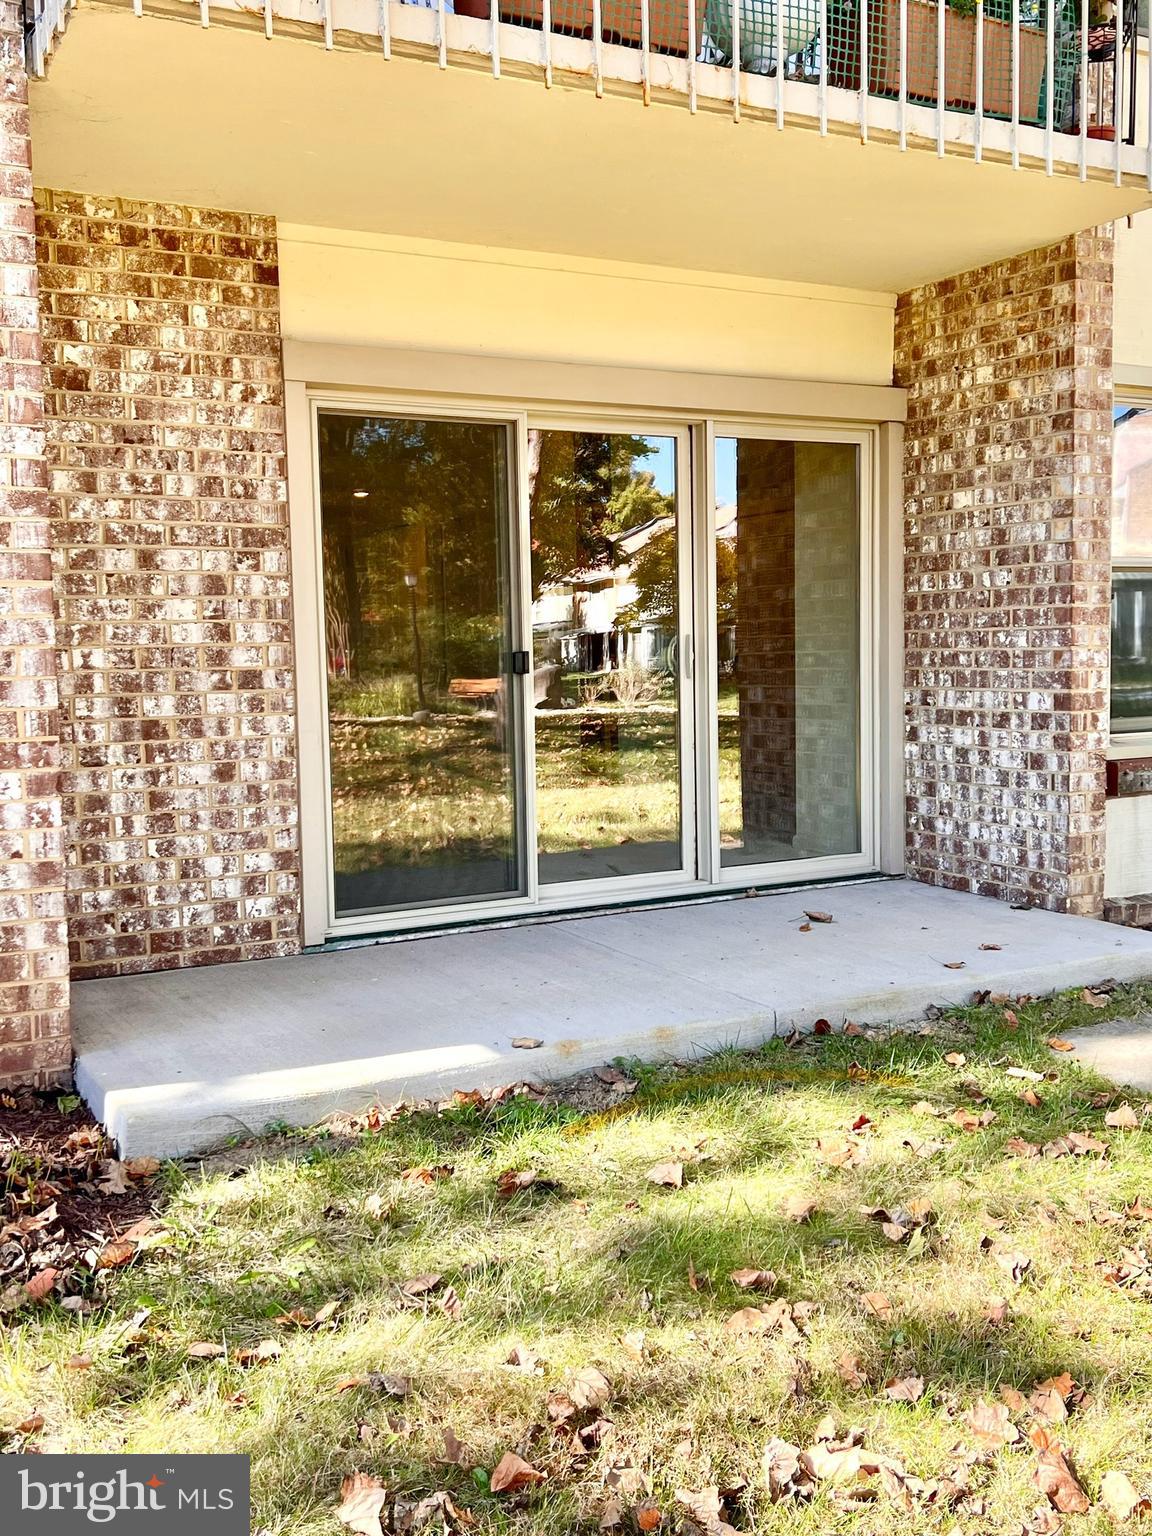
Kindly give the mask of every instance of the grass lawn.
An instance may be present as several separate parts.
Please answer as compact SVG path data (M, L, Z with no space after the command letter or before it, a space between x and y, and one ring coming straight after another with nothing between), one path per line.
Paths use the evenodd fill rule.
M1118 991L1098 1010L1080 997L973 1008L906 1032L824 1036L660 1071L624 1063L635 1091L601 1090L615 1107L601 1112L524 1095L361 1127L279 1137L195 1171L164 1170L161 1226L124 1267L78 1272L93 1309L77 1314L51 1300L6 1314L0 1338L0 1424L8 1449L250 1452L257 1531L337 1534L342 1480L357 1471L369 1478L365 1529L538 1533L719 1531L717 1489L728 1526L745 1533L1017 1533L1113 1531L1118 1472L1152 1493L1152 1284L1143 1265L1152 1216L1152 1116L1116 1114L1123 1098L1048 1043L1095 1019L1152 1007L1150 988ZM543 1479L494 1493L489 1477L510 1451ZM413 1516L411 1504L441 1490L466 1514L456 1521L443 1500ZM742 1269L775 1273L746 1290L730 1277ZM706 1495L694 1519L678 1493ZM1068 1484L1057 1443L1080 1482Z

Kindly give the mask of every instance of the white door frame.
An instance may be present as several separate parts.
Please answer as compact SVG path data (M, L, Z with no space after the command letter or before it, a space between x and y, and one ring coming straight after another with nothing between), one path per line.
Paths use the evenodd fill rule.
M717 411L696 417L682 408L538 404L360 386L315 388L291 378L286 384L301 807L323 806L324 815L301 815L304 941L309 946L332 940L529 916L675 895L731 894L734 889L812 882L891 867L891 856L878 845L877 793L882 792L889 824L902 788L891 776L892 750L874 727L879 701L887 721L894 715L888 693L899 684L898 661L879 645L879 612L898 595L888 592L895 563L877 561L881 519L876 515L881 435L892 430L883 423L800 419ZM513 631L517 648L532 651L527 466L528 424L637 430L678 439L678 500L689 510L681 515L681 539L689 541L688 559L681 557L682 756L688 742L693 757L682 777L685 869L665 875L619 877L540 887L535 854L535 772L531 688L516 689L523 887L520 894L338 919L334 918L316 415L323 408L429 419L489 421L508 425L513 452L510 548L513 567ZM785 440L844 441L860 445L860 614L859 779L861 850L856 854L721 869L719 861L718 752L713 638L716 630L714 437L744 434ZM694 836L697 868L693 873L688 850ZM688 791L696 786L694 826Z

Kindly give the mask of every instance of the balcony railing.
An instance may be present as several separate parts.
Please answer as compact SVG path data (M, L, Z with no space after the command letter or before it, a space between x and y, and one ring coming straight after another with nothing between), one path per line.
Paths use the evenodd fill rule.
M745 0L352 0L187 0L207 27L214 11L251 14L274 37L277 20L315 25L330 49L341 32L378 35L382 51L432 52L445 69L459 55L485 54L493 69L535 67L549 86L557 73L588 78L601 95L608 80L638 85L646 104L656 91L681 95L692 112L704 107L756 112L783 126L801 119L827 133L832 126L895 139L903 149L912 141L933 143L941 156L959 144L977 161L987 157L1088 177L1113 174L1117 185L1139 176L1152 189L1152 72L1137 21L1138 0ZM76 0L25 0L28 70L39 73ZM144 14L149 0L130 0L137 14Z

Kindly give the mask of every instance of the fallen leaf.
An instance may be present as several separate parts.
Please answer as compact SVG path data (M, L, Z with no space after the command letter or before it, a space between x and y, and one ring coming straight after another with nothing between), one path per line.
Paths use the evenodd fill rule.
M785 1215L792 1221L798 1223L803 1223L808 1221L817 1208L816 1200L800 1195L794 1195L787 1198L783 1207Z
M1020 1100L1031 1107L1036 1108L1041 1107L1043 1102L1040 1097L1032 1088L1029 1087L1022 1090L1018 1096Z
M568 1389L568 1395L577 1408L583 1410L598 1410L607 1404L611 1397L612 1389L609 1379L595 1367L589 1366L583 1368L576 1373Z
M1086 1513L1090 1507L1090 1501L1084 1489L1076 1477L1062 1451L1054 1447L1040 1452L1037 1466L1033 1475L1033 1482L1048 1498L1053 1507L1062 1513Z
M1140 1119L1130 1104L1126 1101L1113 1110L1105 1114L1105 1126L1116 1129L1138 1129L1140 1125Z
M948 1117L950 1121L966 1132L972 1132L986 1128L998 1118L993 1110L987 1109L977 1112L961 1106L954 1110Z
M962 961L955 961L951 962L943 962L944 968L955 970L958 970L966 967L966 962Z
M630 1330L621 1336L621 1344L624 1351L630 1358L638 1362L644 1360L647 1354L646 1333L642 1330Z
M662 1522L663 1517L659 1509L651 1506L637 1508L634 1512L634 1516L638 1529L644 1532L656 1530Z
M91 1369L93 1362L92 1356L85 1354L73 1354L64 1362L64 1368L68 1370L81 1371Z
M153 1156L141 1156L128 1159L123 1163L123 1169L131 1180L146 1181L152 1178L159 1172L161 1165L160 1159Z
M193 1359L207 1359L220 1358L226 1354L226 1349L222 1344L210 1341L198 1341L190 1344L186 1350L187 1357Z
M967 1058L963 1053L957 1052L948 1052L943 1058L945 1063L959 1069L967 1064Z
M1083 988L1081 995L1083 1002L1092 1008L1101 1009L1108 1006L1110 999L1108 994L1096 991L1090 988Z
M892 1312L891 1302L886 1294L880 1291L870 1291L862 1294L861 1301L866 1311L871 1315L883 1321L890 1319Z
M35 1412L15 1426L14 1433L27 1435L35 1433L44 1427L45 1421L43 1414Z
M356 1472L344 1478L341 1487L342 1502L335 1512L338 1519L351 1530L366 1536L381 1536L382 1530L381 1512L387 1499L387 1488L376 1478L366 1473Z
M125 1195L131 1192L131 1187L127 1180L127 1175L124 1163L114 1159L106 1159L102 1165L102 1175L97 1181L97 1187L106 1194L115 1195Z
M860 1357L850 1352L846 1352L839 1357L837 1364L837 1372L840 1378L845 1384L854 1389L862 1389L867 1383L867 1376L862 1368Z
M490 1480L490 1488L493 1493L510 1492L544 1481L545 1475L513 1452L506 1452L492 1472Z
M1001 1327L1007 1322L1010 1309L1008 1300L1001 1296L993 1296L984 1311L984 1320L992 1326Z
M842 1031L843 1035L850 1037L861 1037L865 1036L866 1032L863 1027L851 1020L845 1020Z
M51 1293L59 1274L58 1269L51 1267L47 1267L31 1277L24 1285L23 1289L28 1299L34 1301L41 1301L47 1298Z
M454 1172L454 1167L450 1165L437 1165L411 1167L402 1171L400 1175L401 1180L408 1183L426 1185L432 1185L441 1180L450 1177Z
M865 1145L854 1137L842 1136L838 1137L821 1137L817 1139L817 1149L821 1158L831 1166L839 1168L855 1168L867 1159L867 1151Z
M1039 1145L1018 1137L1012 1137L1005 1144L1005 1151L1014 1157L1029 1158L1039 1157L1041 1149Z
M281 1345L275 1339L266 1339L255 1345L236 1349L233 1357L237 1363L243 1367L249 1367L267 1362L279 1357L281 1353Z
M988 1403L981 1399L964 1417L964 1422L970 1432L985 1449L997 1450L1007 1445L1016 1443L1020 1438L1019 1430L1011 1423L1008 1406L1003 1403Z
M467 1460L465 1449L453 1430L450 1426L442 1426L442 1434L445 1448L442 1460L446 1463L452 1465L465 1465Z
M543 1366L539 1356L524 1346L518 1344L511 1350L504 1363L523 1373L534 1375L543 1374Z
M531 1187L536 1183L538 1176L537 1170L519 1170L507 1169L499 1175L497 1181L497 1194L502 1198L509 1198Z
M663 1187L678 1188L682 1187L684 1180L684 1169L682 1163L675 1161L668 1161L654 1165L648 1172L646 1176L648 1181Z
M1006 1069L1006 1076L1012 1078L1036 1083L1044 1081L1044 1075L1031 1069L1013 1066Z
M902 1378L892 1378L885 1382L884 1389L886 1395L890 1400L915 1403L923 1396L925 1385L924 1378L919 1376L909 1376Z
M813 1034L819 1036L828 1036L832 1034L832 1027L830 1021L825 1018L818 1018L813 1025Z
M1050 1048L1058 1052L1070 1052L1074 1051L1075 1047L1072 1043L1059 1038L1054 1037L1048 1039L1047 1043Z
M750 1306L742 1308L730 1315L725 1324L725 1331L737 1334L748 1334L769 1331L774 1325L775 1319L769 1310Z
M944 1109L922 1099L912 1106L911 1113L923 1116L940 1118L946 1113Z
M1012 1009L1005 1009L1003 1013L1003 1020L1006 1026L1012 1030L1016 1030L1019 1025L1019 1020L1017 1015Z
M438 1273L426 1273L411 1278L403 1282L400 1287L402 1293L412 1299L435 1291L443 1284L443 1276Z
M732 1271L729 1278L738 1289L768 1292L775 1287L777 1280L776 1274L769 1270L754 1268L743 1268Z
M1143 1515L1152 1512L1152 1500L1138 1495L1132 1483L1126 1474L1118 1470L1110 1470L1103 1475L1100 1485L1100 1498L1115 1519L1122 1522L1131 1518L1134 1514Z
M825 924L831 923L833 920L832 914L823 911L805 910L805 917L814 923Z
M542 1039L530 1037L516 1037L511 1040L512 1048L524 1050L533 1050L541 1047L545 1043Z
M981 951L1000 951L1003 947L999 944L993 943L983 943L978 946Z
M1001 1384L998 1390L1001 1399L1008 1407L1011 1412L1018 1413L1024 1412L1028 1405L1028 1401L1022 1392L1008 1384Z

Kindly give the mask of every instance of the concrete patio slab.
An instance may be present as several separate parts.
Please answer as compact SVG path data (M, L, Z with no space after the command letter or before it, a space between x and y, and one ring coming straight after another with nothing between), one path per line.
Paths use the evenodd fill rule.
M975 989L1037 993L1099 981L1152 975L1152 933L1036 911L902 881L877 881L444 935L274 960L79 983L73 988L78 1088L127 1154L182 1154L231 1135L257 1132L273 1119L302 1124L367 1102L439 1095L458 1087L492 1088L516 1079L560 1077L619 1056L686 1056L728 1043L748 1044L824 1017L870 1023L920 1018L926 1005L965 1002ZM805 907L831 911L835 921L800 932ZM544 1046L529 1053L511 1046L519 1035L541 1038Z
M1076 1048L1076 1060L1094 1069L1120 1086L1132 1087L1152 1093L1152 1018L1143 1018L1111 1020L1074 1033L1070 1037Z

